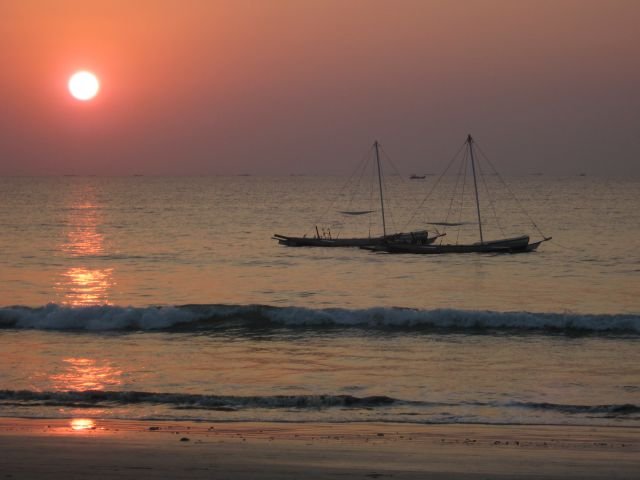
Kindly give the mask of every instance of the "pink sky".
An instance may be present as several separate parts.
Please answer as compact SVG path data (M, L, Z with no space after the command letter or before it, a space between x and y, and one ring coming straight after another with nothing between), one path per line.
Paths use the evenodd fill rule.
M532 1L327 0L233 1L10 0L0 5L0 99L0 175L31 174L336 174L349 173L374 139L379 139L402 172L438 172L470 132L505 174L527 173L640 175L640 53L640 1L568 0ZM72 99L65 88L69 75L82 67L98 74L103 87L97 99L85 104Z

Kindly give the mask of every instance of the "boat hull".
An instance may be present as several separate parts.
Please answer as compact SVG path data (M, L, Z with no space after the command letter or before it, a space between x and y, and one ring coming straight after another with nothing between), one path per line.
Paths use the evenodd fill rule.
M532 243L529 242L529 236L525 235L522 236L480 243L470 244L419 245L399 244L391 242L364 248L368 250L391 253L420 254L472 253L522 253L534 251L541 243L547 239Z
M296 247L368 247L379 246L391 243L399 245L427 245L431 244L442 235L429 236L428 231L416 231L418 232L400 233L391 235L376 237L340 238L295 237L286 236L278 234L274 234L273 239L277 240L281 245Z

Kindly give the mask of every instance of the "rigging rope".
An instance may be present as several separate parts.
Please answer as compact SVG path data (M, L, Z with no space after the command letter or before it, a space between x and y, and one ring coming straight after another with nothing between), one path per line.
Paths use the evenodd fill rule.
M370 172L371 178L369 182L369 208L371 209L373 208L374 196L373 191L374 193L374 189L375 169L371 158L371 162L372 167ZM370 238L373 225L373 220L372 216L369 216L368 221L368 234ZM368 161L367 165L370 163Z
M391 197L389 194L389 190L386 177L385 176L381 176L382 191L386 194L386 203L389 208L386 208L385 211L387 213L386 217L389 221L388 223L391 227L391 231L395 231L395 223L393 215L393 211ZM389 163L395 168L392 163L389 158Z
M432 187L427 194L420 203L411 216L407 222L406 227L408 227L415 217L418 211L420 211L426 202L431 196L442 179L446 174L455 161L458 156L466 144L466 140L461 146L453 157L449 162L446 168L442 174L438 178Z
M491 195L490 189L488 187L485 176L483 171L481 162L477 162L478 167L480 175L482 181L489 200L489 204L492 210L498 228L503 236L506 236L505 232L503 229L496 211L494 201Z
M462 223L462 216L464 201L464 197L466 188L467 174L469 162L468 160L469 158L468 150L464 150L462 164L464 165L463 178L462 189L462 193L460 201L458 223ZM459 238L461 229L460 225L457 230L456 239L456 244L460 243L459 242Z
M521 204L520 200L516 196L494 166L493 164L485 154L482 149L478 146L477 148L478 150L490 166L494 173L505 187L515 201L519 208L523 212L539 234L544 238L547 238L532 218L524 208Z
M388 193L391 193L383 176L383 186L386 196L388 200L389 209L387 209L393 231L396 231L395 224L394 210L395 212L394 203L395 201L393 196ZM400 180L402 184L406 186L407 182L402 174L384 148L379 143L380 150L382 151L383 157L386 161L392 168L392 170L395 174Z
M362 176L368 162L368 158L373 147L370 147L362 156L356 167L352 172L346 181L338 192L334 199L329 205L327 209L321 214L320 218L315 221L313 225L316 226L325 218L330 210L333 210L336 203L350 184L355 176L362 168L363 172L360 173L360 177ZM312 226L312 234L315 232Z
M447 213L445 217L444 223L449 223L449 217L452 211L456 192L457 192L463 166L466 166L466 160L465 162L466 157L464 152L462 156L462 160L460 163L456 177L456 182L455 182L448 209ZM446 224L444 230L443 228L443 233L446 233L447 226ZM463 196L464 194L464 182L463 184ZM460 219L457 221L460 222ZM465 170L466 173L466 167Z
M383 156L386 160L391 166L393 170L393 171L400 179L403 184L406 185L407 183L405 179L390 157L386 152L382 146L383 145L379 144L379 147L383 154Z
M368 172L371 176L369 183L369 211L374 212L373 205L375 200L377 189L375 184L376 170L373 160L373 150L376 148L374 143L365 153L358 164L327 209L323 213L315 224L321 223L327 216L328 212L333 210L337 201L344 195L346 190L349 196L346 208L342 213L350 213L351 207L354 203L358 194L362 194L362 185L365 184L364 179ZM385 157L388 162L402 180L402 177L398 169L390 158L378 142L378 147L383 153L383 161ZM394 223L392 208L388 208L386 217L389 222L392 227ZM389 188L383 175L381 181L383 193L389 193ZM368 222L369 236L371 236L371 232L374 222L373 216L368 216ZM388 194L384 203L391 206L390 196ZM335 221L332 226L336 227Z

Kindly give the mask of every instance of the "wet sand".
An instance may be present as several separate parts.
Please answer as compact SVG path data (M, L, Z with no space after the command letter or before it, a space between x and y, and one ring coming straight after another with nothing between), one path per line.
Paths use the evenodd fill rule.
M95 421L31 420L0 419L0 478L59 479L102 478L269 479L295 478L316 479L375 478L390 479L483 479L508 478L531 479L582 479L637 478L640 474L640 429L619 427L514 426L463 425L217 423Z

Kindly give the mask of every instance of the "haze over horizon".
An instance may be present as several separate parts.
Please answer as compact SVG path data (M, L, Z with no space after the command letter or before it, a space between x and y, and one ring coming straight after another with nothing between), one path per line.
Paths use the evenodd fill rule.
M211 1L118 1L27 0L6 2L0 8L0 52L3 113L0 122L0 175L95 174L99 175L312 174L348 174L376 138L403 173L439 172L471 132L502 173L573 175L584 172L590 175L640 176L640 95L636 92L640 81L640 2L630 0L600 1L596 0L526 1L487 0L466 2L354 0L239 2ZM94 71L102 87L93 101L81 102L71 97L65 86L71 74L81 68Z

